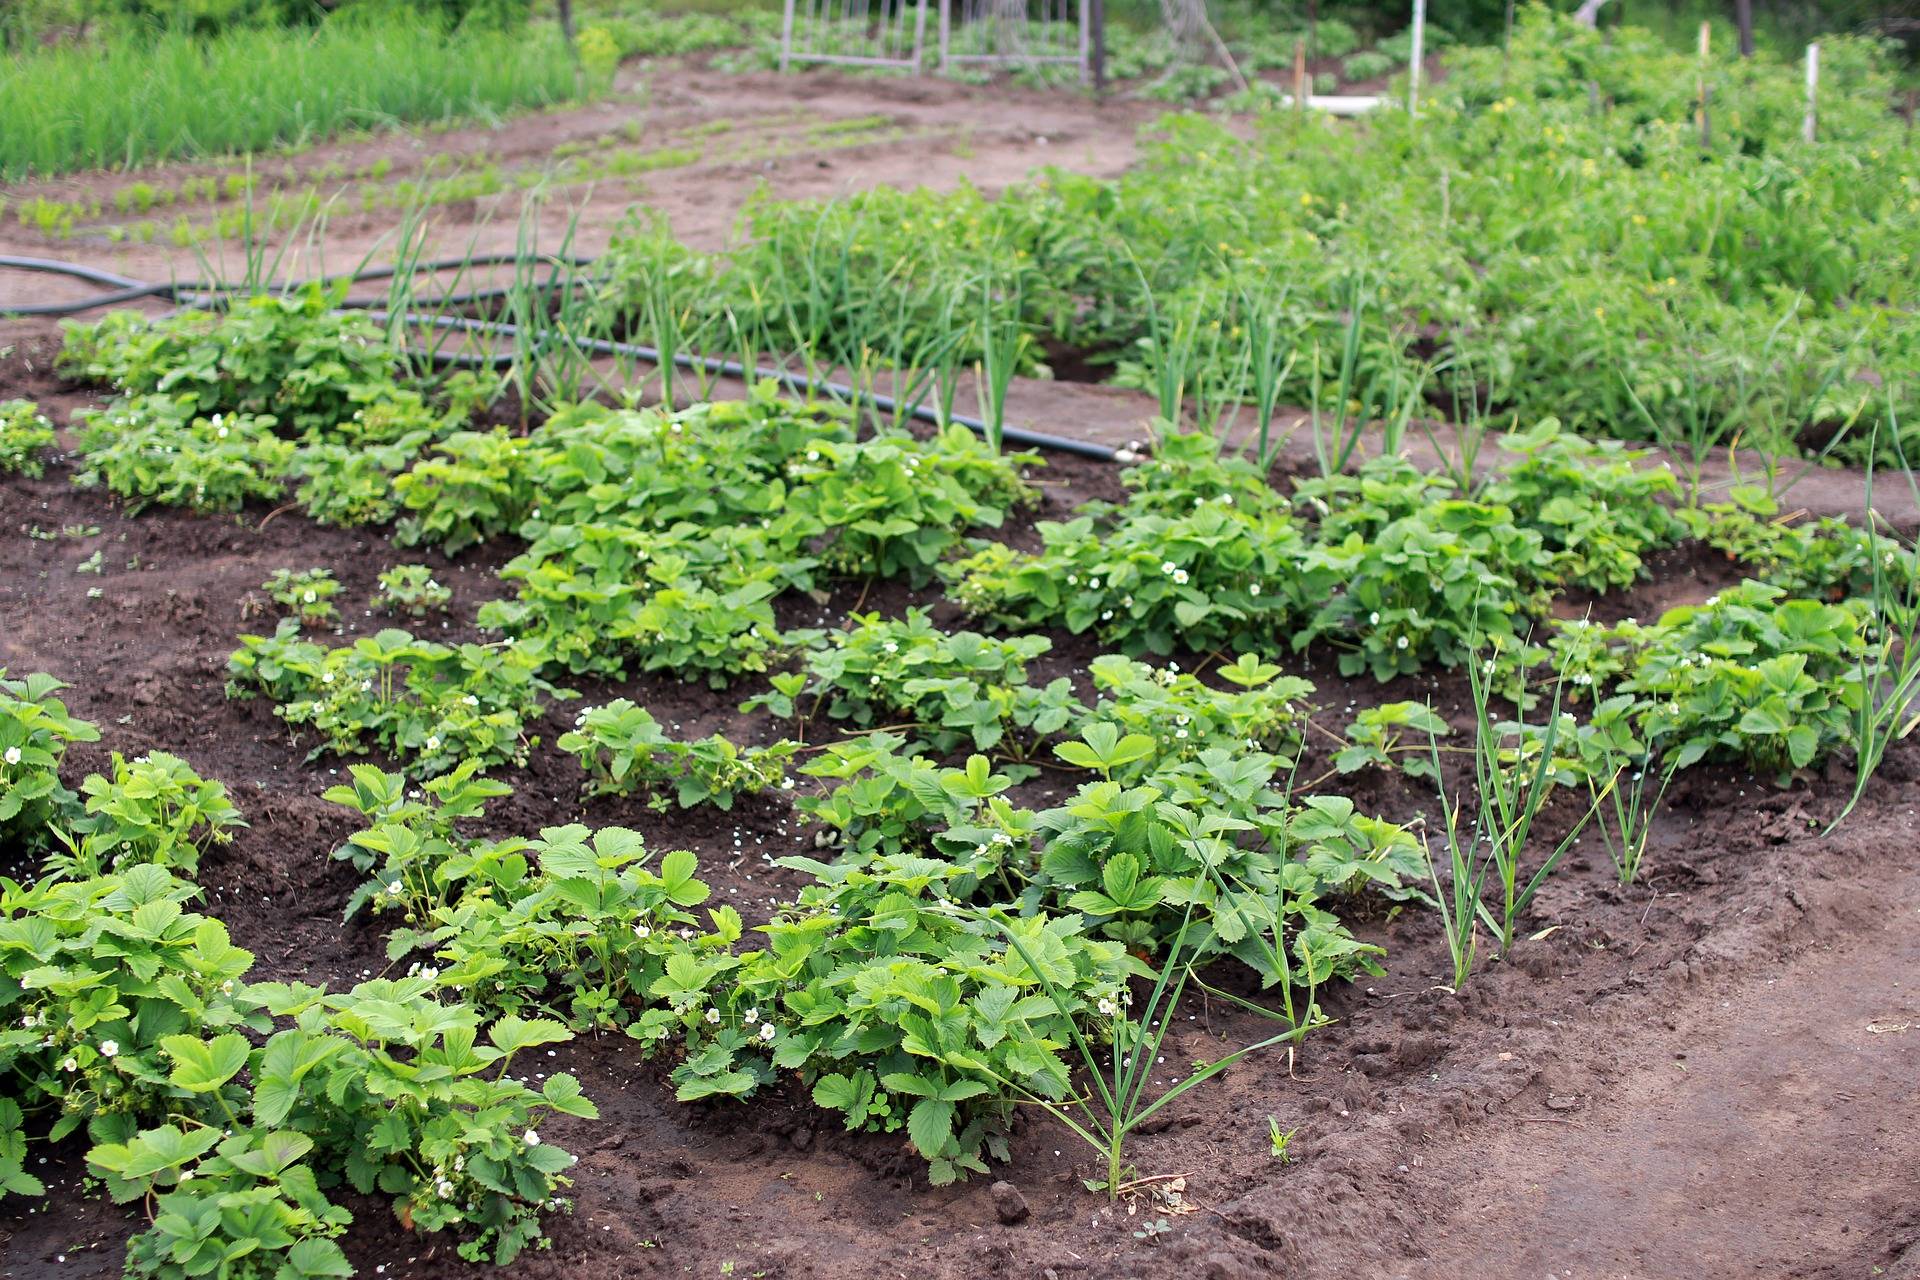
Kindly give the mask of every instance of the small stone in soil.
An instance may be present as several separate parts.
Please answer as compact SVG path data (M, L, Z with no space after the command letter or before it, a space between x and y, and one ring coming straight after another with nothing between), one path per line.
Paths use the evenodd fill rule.
M1025 1197L1014 1184L1003 1180L993 1183L989 1191L1001 1224L1014 1225L1023 1221L1029 1216L1030 1210Z

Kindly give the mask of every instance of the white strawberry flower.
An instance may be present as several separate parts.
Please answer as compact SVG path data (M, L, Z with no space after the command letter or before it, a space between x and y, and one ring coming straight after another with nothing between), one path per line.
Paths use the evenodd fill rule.
M771 1041L776 1037L777 1031L774 1025L770 1022L762 1024L759 1034L759 1038L763 1041Z
M541 1141L540 1135L535 1129L529 1128L523 1135L523 1140L526 1146L533 1147L540 1145Z
M17 746L8 747L4 755L5 763L10 766L18 765L22 758L22 754L21 749Z

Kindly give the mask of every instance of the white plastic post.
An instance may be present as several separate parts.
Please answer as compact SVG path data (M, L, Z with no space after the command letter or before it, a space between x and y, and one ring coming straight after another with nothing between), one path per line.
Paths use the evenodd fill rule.
M1819 43L1808 44L1806 52L1805 86L1806 90L1806 107L1803 125L1803 140L1808 143L1815 142L1817 129L1817 93L1819 58Z
M1424 31L1426 12L1426 0L1414 0L1412 22L1411 55L1408 108L1410 116L1417 114L1419 88L1422 70L1424 45Z

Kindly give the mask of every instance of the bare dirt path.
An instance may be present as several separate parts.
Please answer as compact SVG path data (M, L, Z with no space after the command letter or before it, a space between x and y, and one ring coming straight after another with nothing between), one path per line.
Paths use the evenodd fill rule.
M1447 1177L1465 1177L1456 1213L1436 1223L1419 1274L1536 1277L1868 1277L1896 1263L1920 1264L1920 1207L1913 1184L1920 1117L1920 875L1910 864L1877 892L1860 885L1847 895L1802 894L1789 879L1780 886L1784 901L1799 900L1805 927L1793 931L1784 961L1759 965L1674 1007L1617 1022L1626 1073L1587 1107L1578 1095L1550 1096L1547 1105L1568 1107L1488 1129L1428 1165ZM1908 815L1904 848L1916 847L1916 827Z

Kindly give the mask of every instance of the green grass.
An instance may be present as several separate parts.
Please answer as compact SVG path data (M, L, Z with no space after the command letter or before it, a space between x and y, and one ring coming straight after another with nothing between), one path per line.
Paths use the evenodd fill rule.
M461 31L450 34L402 13L384 12L380 17L330 22L310 31L274 28L236 30L207 40L176 32L109 38L97 43L53 47L9 58L0 79L0 180L101 167L131 167L169 159L222 155L306 143L351 129L488 117L569 100L578 92L572 63L556 32L540 26L514 31Z

